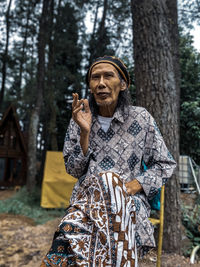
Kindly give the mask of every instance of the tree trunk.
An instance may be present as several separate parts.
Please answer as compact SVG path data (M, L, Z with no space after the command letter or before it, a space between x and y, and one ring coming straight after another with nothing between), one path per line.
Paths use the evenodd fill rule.
M104 0L103 3L103 12L102 17L97 30L96 31L98 19L98 13L100 5L100 2L97 2L96 6L94 22L93 27L93 31L91 35L90 46L90 52L89 65L91 65L94 60L95 60L97 56L100 56L98 52L100 47L97 47L97 43L98 45L102 45L102 39L104 38L105 26L106 19L108 7L108 0ZM88 91L87 90L86 93L86 97L88 93Z
M48 124L48 133L50 141L48 145L48 148L54 151L58 151L57 137L56 116L56 101L54 92L53 75L53 67L55 59L54 56L54 42L57 40L52 40L53 36L53 30L54 10L54 0L50 0L51 4L50 10L51 8L50 15L50 19L48 24L49 26L49 33L48 44L49 48L48 57L48 74L47 87L48 93L47 91L48 99L47 108L50 112L50 116Z
M92 38L94 38L96 31L96 30L98 19L99 4L101 3L97 2L97 6L96 7L94 21L92 34Z
M99 4L101 3L97 2L96 7L94 19L93 30L91 35L90 44L90 51L89 66L91 65L94 60L94 51L96 48L95 41L96 31L98 19ZM86 87L85 92L85 98L89 97L88 96L89 91L88 87Z
M10 0L8 6L6 14L6 41L5 50L2 59L2 82L0 96L0 107L2 103L3 102L5 90L5 86L7 70L8 52L9 43L10 31L10 10L12 2L12 0Z
M37 167L37 138L39 119L39 110L35 108L32 112L31 115L29 126L29 130L28 147L28 163L27 182L27 188L29 192L32 192L34 188L36 179Z
M179 84L178 77L175 76L178 69L178 65L175 66L174 49L178 50L176 42L171 41L177 39L177 31L172 31L172 27L169 20L172 16L172 11L168 9L167 0L132 0L131 4L133 20L133 41L134 49L135 71L136 97L137 104L146 108L154 117L158 124L168 148L178 163L179 156ZM164 237L164 246L167 251L172 252L180 253L181 229L180 200L180 187L178 173L178 169L166 186L165 216ZM173 2L173 6L176 7L176 0L169 0ZM177 24L174 19L173 27L177 28Z
M108 0L104 0L103 11L102 19L101 20L98 33L99 33L99 37L98 38L100 43L103 38L104 38L105 26L106 19L108 7Z
M33 6L30 1L29 4L27 12L26 22L25 31L22 47L21 60L20 59L19 76L18 85L17 98L18 100L21 99L21 91L22 77L24 68L23 68L26 55L26 50L28 34L29 27L30 13L33 7Z
M103 56L102 51L105 50L105 27L106 20L108 8L108 0L104 0L103 3L103 12L101 20L99 24L97 31L95 29L97 28L96 26L97 24L98 12L100 5L100 4L98 1L97 4L95 13L95 17L93 27L93 32L91 36L90 42L90 46L89 51L90 52L89 65L90 66L95 59L100 56ZM86 87L85 96L86 99L88 95L88 87Z
M170 252L172 252L174 247L179 254L181 251L181 219L180 196L180 192L179 169L179 165L177 165L176 173L172 176L172 181L166 185L166 190L165 199L166 203L170 203L170 205L166 204L165 211L165 218L169 218L165 220L165 225L164 232L165 236L170 237L165 239L163 243L163 247L166 251L170 246ZM166 4L168 9L168 27L170 36L171 46L171 53L173 57L173 66L175 82L176 94L177 95L176 100L174 104L176 109L176 132L177 139L173 140L178 142L173 144L177 147L172 150L174 154L177 164L179 163L179 155L180 147L179 149L180 137L180 75L179 52L179 36L178 25L177 4L177 0L166 0ZM174 203L175 207L179 207L179 210L177 211L177 215L173 215L170 207ZM174 234L178 237L174 239L172 236ZM174 228L174 222L177 222L177 224ZM171 105L173 103L171 99ZM174 195L176 197L170 197Z
M40 20L40 26L38 40L38 58L37 77L37 81L36 104L32 111L29 128L29 132L28 155L28 165L27 184L27 188L30 193L33 190L36 182L37 164L37 135L38 131L39 121L40 112L43 101L43 95L45 83L45 49L47 40L48 25L47 20L48 22L49 0L43 0L43 5L42 12Z
M173 59L174 73L176 85L177 99L178 121L179 124L178 125L179 137L180 135L180 83L181 77L180 68L179 57L180 59L179 46L179 38L178 21L177 0L172 0L174 1L168 0L166 0L166 3L169 11L168 14L168 24L170 36L170 42L171 40Z

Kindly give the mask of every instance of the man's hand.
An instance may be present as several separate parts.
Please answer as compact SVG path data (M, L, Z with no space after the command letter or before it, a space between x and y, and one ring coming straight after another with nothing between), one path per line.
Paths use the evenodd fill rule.
M135 179L125 184L126 185L127 193L131 195L134 195L139 192L142 191L143 188L142 187L140 183Z
M86 155L88 150L89 138L90 131L91 127L92 115L90 109L89 104L87 99L83 99L79 100L79 97L77 93L76 93L74 94L73 94L72 113L72 117L75 122L79 125L81 131L80 136L80 144L84 155Z
M74 94L73 94L72 113L72 117L74 121L78 124L82 132L86 133L90 133L91 124L92 118L91 112L89 106L88 100L87 99L83 99L79 100L79 97L77 93L76 93ZM84 111L83 109L84 107Z

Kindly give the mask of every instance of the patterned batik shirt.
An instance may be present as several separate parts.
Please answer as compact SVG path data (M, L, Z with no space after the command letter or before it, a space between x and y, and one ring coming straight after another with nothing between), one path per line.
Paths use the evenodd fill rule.
M67 131L63 150L66 169L68 173L79 179L75 186L72 194L71 201L76 198L76 192L77 188L85 176L106 172L113 172L118 174L124 183L137 179L142 186L143 190L133 196L136 207L136 241L138 247L151 247L155 246L155 241L153 235L153 227L148 218L150 215L150 206L148 200L150 200L158 193L158 189L170 178L176 165L175 161L169 152L166 146L159 130L152 116L143 107L127 106L123 111L118 108L115 112L108 131L104 132L96 116L92 116L92 123L89 141L88 153L84 157L80 144L80 128L72 119ZM143 166L145 164L147 169L145 172Z

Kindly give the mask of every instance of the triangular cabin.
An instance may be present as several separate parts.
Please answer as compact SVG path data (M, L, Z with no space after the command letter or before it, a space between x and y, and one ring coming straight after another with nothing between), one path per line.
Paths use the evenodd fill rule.
M0 121L0 187L10 187L18 185L22 185L26 183L27 161L27 149L24 137L22 132L20 128L19 122L17 118L16 111L13 105L10 105L4 114L3 117Z

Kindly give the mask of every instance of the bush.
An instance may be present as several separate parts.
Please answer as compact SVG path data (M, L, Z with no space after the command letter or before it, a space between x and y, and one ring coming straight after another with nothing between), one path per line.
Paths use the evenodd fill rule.
M18 214L26 216L34 220L36 224L42 224L57 217L60 217L64 215L64 209L45 209L41 207L40 206L40 199L41 191L39 188L35 188L35 191L31 194L27 192L26 187L22 187L16 194L10 198L5 200L0 200L0 213L5 213Z
M189 239L191 242L191 246L187 251L183 251L185 255L185 256L189 256L191 254L192 250L195 246L200 245L200 209L199 198L193 210L189 207L185 206L186 207L182 207L182 222L186 230L186 234ZM199 253L198 255L200 256Z

